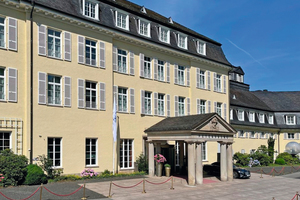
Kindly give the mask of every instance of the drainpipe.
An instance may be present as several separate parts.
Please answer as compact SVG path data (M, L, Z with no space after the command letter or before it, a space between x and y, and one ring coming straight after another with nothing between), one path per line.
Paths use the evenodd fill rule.
M32 10L31 8L30 19L31 27L30 25L31 30L30 39L30 164L34 163L33 162L33 13L35 5L35 1L33 0L31 0Z

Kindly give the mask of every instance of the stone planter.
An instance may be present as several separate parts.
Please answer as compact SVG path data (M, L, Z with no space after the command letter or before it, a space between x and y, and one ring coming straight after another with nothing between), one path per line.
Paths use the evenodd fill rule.
M156 163L156 175L157 177L161 177L162 175L163 163Z
M165 169L166 177L170 177L171 169L170 167L165 167Z

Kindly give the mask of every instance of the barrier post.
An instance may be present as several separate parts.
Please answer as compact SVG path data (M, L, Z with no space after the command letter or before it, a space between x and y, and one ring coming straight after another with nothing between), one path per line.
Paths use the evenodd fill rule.
M293 173L293 165L291 163L291 173Z
M273 168L272 178L273 177L275 176L275 168Z
M173 181L173 175L171 178L171 188L169 189L174 190L173 183L174 179Z
M143 189L142 193L146 193L145 188L145 177L143 180Z
M298 200L299 195L297 190L296 195L297 195L296 198L297 196L296 200Z
M273 200L275 200L274 196L272 199Z
M109 195L106 197L111 198L112 197L111 194L112 184L112 180L110 183L109 191Z
M80 199L85 200L87 199L85 195L85 182L84 180L83 191L83 197Z
M42 196L43 184L41 184L40 196L40 200L42 200Z
M283 166L283 170L282 174L284 175L284 170L285 168Z
M260 179L261 178L263 178L262 175L263 172L262 171L263 171L261 167L261 170L260 169L261 173Z

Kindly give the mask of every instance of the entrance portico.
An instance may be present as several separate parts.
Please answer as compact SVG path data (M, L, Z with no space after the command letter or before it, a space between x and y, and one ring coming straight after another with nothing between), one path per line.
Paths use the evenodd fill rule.
M175 117L167 118L149 128L145 132L147 135L147 139L149 150L148 154L149 158L149 175L154 176L155 167L154 158L154 146L156 146L156 153L161 153L161 143L166 143L169 141L175 141L179 142L180 152L183 152L183 143L185 143L187 148L188 170L188 184L192 186L196 184L203 184L202 148L202 145L206 142L218 142L220 145L220 160L221 164L220 169L221 181L230 181L233 179L232 158L232 150L233 136L236 132L225 120L215 113L209 113L211 114L194 115L179 117ZM183 159L180 155L180 166L182 166Z

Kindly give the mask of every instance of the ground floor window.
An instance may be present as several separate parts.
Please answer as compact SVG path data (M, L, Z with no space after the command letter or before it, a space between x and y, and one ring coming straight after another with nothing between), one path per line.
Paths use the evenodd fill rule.
M48 158L50 158L51 159L53 163L53 167L61 167L61 157L62 153L61 148L61 144L62 138L48 138Z
M206 143L202 143L202 161L207 161L207 143L205 142Z
M120 168L123 169L133 168L133 140L129 139L121 139L120 142Z
M289 133L287 134L288 138L289 139L295 139L295 134L293 133Z
M97 139L93 139L87 138L86 141L86 166L92 166L97 165Z
M5 150L3 149L8 149L12 148L10 146L10 133L4 132L0 132L0 151Z

